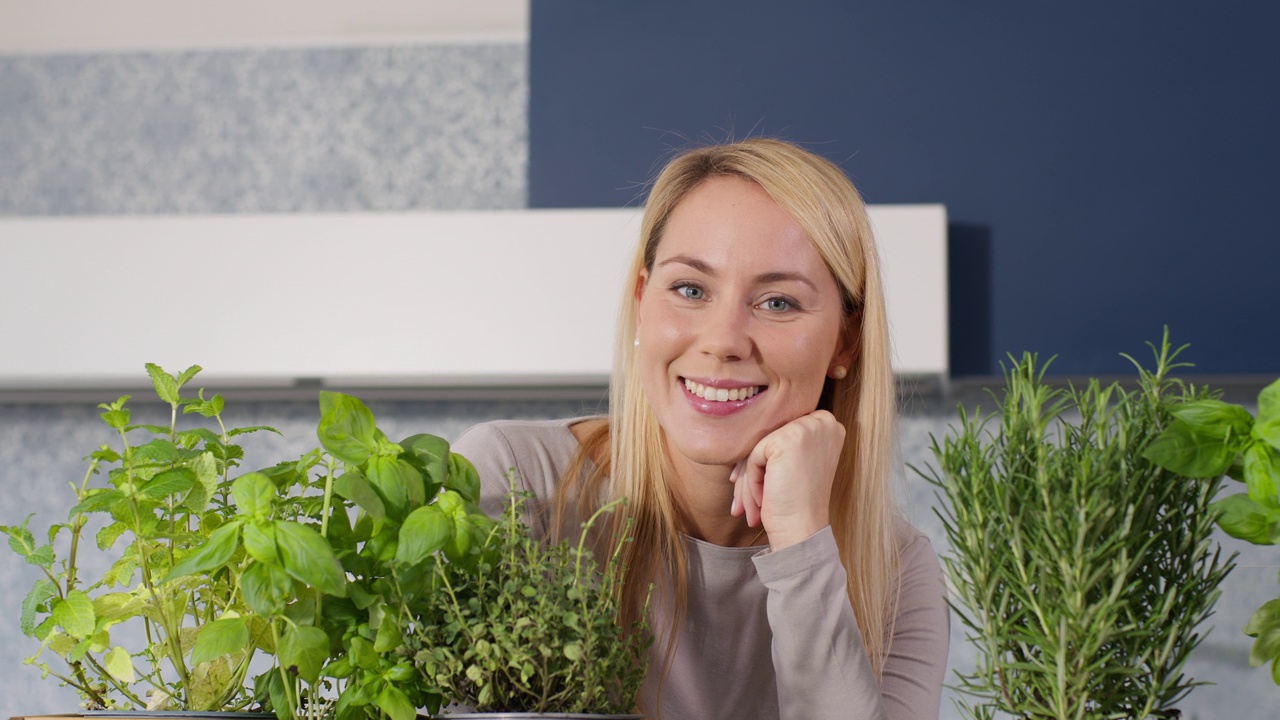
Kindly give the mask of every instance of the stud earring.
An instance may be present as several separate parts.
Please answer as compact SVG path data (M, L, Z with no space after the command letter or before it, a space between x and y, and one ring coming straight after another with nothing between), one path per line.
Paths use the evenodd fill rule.
M834 379L839 380L844 379L847 375L847 368L841 365L837 365L832 368L831 375Z
M638 348L640 344L639 338L637 336L634 341L634 347Z

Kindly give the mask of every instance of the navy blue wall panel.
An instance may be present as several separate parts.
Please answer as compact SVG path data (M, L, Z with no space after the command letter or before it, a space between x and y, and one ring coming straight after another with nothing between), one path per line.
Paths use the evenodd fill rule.
M1100 2L1061 4L929 1L911 2L733 2L533 0L531 21L530 206L540 207L617 206L639 203L647 181L672 150L702 141L766 133L796 141L840 163L872 203L941 202L949 208L953 365L955 375L995 375L1006 352L1058 354L1057 374L1110 374L1130 371L1119 351L1141 355L1166 323L1203 374L1280 374L1280 242L1275 199L1280 189L1280 5L1270 3Z

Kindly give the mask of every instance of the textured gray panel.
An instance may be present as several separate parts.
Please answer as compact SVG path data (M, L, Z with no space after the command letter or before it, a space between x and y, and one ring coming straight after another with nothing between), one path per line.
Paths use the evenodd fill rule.
M511 43L35 56L0 56L0 214L17 215L288 212L518 208L526 205L527 131L527 44Z

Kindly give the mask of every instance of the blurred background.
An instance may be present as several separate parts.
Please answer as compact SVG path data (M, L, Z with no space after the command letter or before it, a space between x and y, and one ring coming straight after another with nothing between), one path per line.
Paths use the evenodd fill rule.
M903 464L927 465L929 440L955 421L951 408L997 378L1005 353L1057 354L1056 375L1118 377L1130 372L1119 352L1142 356L1167 324L1196 371L1247 399L1280 371L1276 281L1280 250L1273 223L1280 145L1280 53L1275 42L1280 6L1260 3L1129 2L1045 5L1005 2L677 2L613 3L596 0L377 1L117 0L0 0L0 219L111 216L338 213L635 206L665 157L690 144L763 134L794 140L840 163L871 203L942 203L948 214L950 376L919 391L905 386L900 432ZM92 399L0 397L0 522L15 523L31 511L42 528L65 507L66 483L81 479L84 455L110 438ZM1242 626L1261 600L1275 595L1275 555L1223 539L1242 556L1188 674L1209 682L1182 705L1190 718L1280 716L1280 692L1264 670L1249 670ZM558 393L515 389L508 393L382 393L370 403L390 437L429 431L452 438L472 423L499 417L556 417L603 411L603 387ZM6 553L0 565L0 716L74 711L77 699L21 662L35 647L16 630L20 604L35 574ZM315 402L249 395L227 407L231 423L278 426L285 437L255 437L245 451L271 458L314 446ZM900 475L905 512L945 550L930 488L904 468ZM964 669L973 659L955 622L951 666ZM163 409L140 398L134 419L160 422ZM105 275L129 282L127 247ZM463 309L464 299L443 298L440 310ZM224 268L253 258L217 258ZM945 700L943 718L958 716Z

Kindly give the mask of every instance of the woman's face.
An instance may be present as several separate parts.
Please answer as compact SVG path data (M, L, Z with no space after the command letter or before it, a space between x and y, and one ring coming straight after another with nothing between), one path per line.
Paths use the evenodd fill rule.
M645 394L664 433L671 456L704 465L730 465L741 459L769 432L816 409L826 376L834 364L848 365L850 351L838 285L804 231L758 184L737 177L721 176L703 181L685 197L670 215L651 270L641 276L637 332L639 373Z

